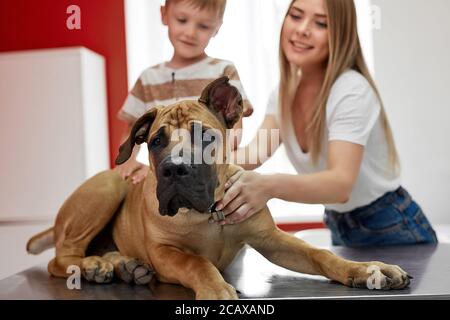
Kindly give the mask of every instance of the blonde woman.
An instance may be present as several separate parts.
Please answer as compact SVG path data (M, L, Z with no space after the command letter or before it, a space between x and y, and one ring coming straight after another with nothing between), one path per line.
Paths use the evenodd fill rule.
M298 176L281 174L263 175L249 171L239 172L228 181L226 194L216 208L225 212L226 220L220 224L231 224L238 223L250 217L264 207L269 199L276 198L294 202L325 205L325 222L331 231L333 244L357 247L375 245L396 245L437 242L435 232L420 208L400 183L398 157L388 120L378 91L364 60L357 32L356 12L353 0L296 0L291 3L284 20L280 38L280 84L270 100L267 113L261 128L266 130L279 129L290 160L298 172ZM237 150L236 158L241 161L247 152L254 152L264 146L271 146L271 141L259 141L255 138L246 148ZM252 170L260 164L243 164L245 170ZM275 150L268 150L272 155Z

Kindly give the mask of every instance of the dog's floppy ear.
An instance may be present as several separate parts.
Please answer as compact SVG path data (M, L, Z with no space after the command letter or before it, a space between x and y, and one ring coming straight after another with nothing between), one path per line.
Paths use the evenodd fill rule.
M227 128L230 129L237 123L242 115L243 109L243 100L241 95L237 88L229 84L229 78L225 76L218 79L209 84L203 91L198 101L208 107L211 111L217 115L220 120L224 122Z
M132 153L133 149L136 144L140 145L147 140L150 128L157 115L157 110L158 109L154 108L150 111L149 111L136 121L127 140L120 146L119 150L119 154L115 160L115 164L118 165L122 164L127 161L130 157Z

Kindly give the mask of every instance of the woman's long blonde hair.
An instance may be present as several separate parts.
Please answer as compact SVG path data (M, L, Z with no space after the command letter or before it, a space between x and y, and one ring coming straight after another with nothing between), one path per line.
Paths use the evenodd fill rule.
M311 122L307 127L312 159L314 163L318 161L322 146L324 132L326 124L326 105L332 87L337 78L348 69L355 70L364 76L370 84L379 99L381 110L380 116L385 133L388 148L390 164L395 172L400 166L391 128L388 121L381 97L364 59L362 49L357 31L357 24L356 9L353 0L325 0L328 18L329 46L329 56L324 81L317 99ZM299 69L288 61L282 49L280 35L280 70L279 107L282 117L282 123L287 124L291 119L291 112L293 101L300 81ZM295 1L290 4L289 9Z

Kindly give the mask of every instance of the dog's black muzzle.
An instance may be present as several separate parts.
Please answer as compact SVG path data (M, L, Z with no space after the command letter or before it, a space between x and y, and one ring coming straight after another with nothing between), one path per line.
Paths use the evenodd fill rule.
M159 203L159 211L161 215L165 215L174 216L180 208L194 209L201 213L207 213L210 206L214 201L214 194L217 183L217 175L213 166L205 164L195 164L178 161L181 158L173 159L169 155L161 161L157 167L157 196Z

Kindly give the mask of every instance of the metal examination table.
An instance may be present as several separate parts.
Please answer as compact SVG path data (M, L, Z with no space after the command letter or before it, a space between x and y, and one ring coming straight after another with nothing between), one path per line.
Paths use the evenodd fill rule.
M414 277L409 288L404 290L388 291L376 291L348 288L319 276L310 276L292 272L272 264L254 250L248 247L244 248L225 272L223 277L238 290L241 299L426 299L450 299L450 244L440 244L436 246L423 245L404 247L396 247L361 249L355 249L336 247L330 248L333 252L345 258L360 261L380 260L387 263L399 265ZM82 281L80 290L68 290L65 279L51 278L46 271L46 263L29 269L0 281L0 299L146 299L193 299L193 292L178 285L161 284L153 280L149 287L132 285L119 282L103 285L92 284Z

